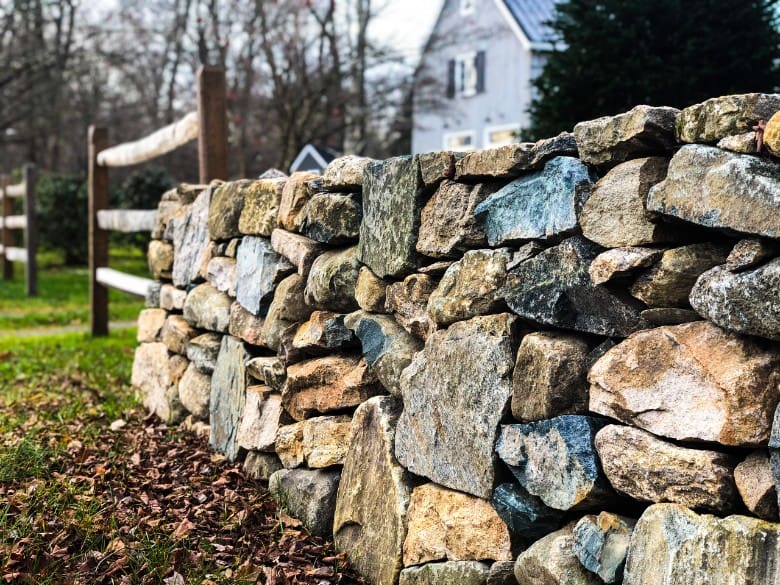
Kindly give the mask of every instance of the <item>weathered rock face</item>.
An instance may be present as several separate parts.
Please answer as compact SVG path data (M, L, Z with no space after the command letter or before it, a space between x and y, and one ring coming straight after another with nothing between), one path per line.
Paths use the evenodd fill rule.
M222 333L227 332L230 318L230 310L231 300L226 294L219 291L209 284L205 283L194 288L188 294L183 309L183 318L194 327Z
M592 185L588 168L577 159L569 157L558 157L547 162L542 171L528 175L514 181L491 195L476 207L475 212L492 247L507 242L534 239L558 239L574 232L578 227L577 217L589 195Z
M327 536L331 534L333 525L333 516L340 477L339 471L298 469L292 470L284 469L276 472L269 478L269 490L279 506L284 509L292 516L299 519L310 533L321 536Z
M363 213L361 201L353 196L334 193L324 193L313 196L307 205L306 216L302 229L305 235L315 241L335 246L357 241L359 235L360 225Z
M136 340L140 343L151 343L159 340L160 335L167 316L167 312L161 309L155 309L151 308L142 310L139 315L137 323L137 329Z
M745 446L761 444L769 438L774 409L778 402L778 385L780 378L780 353L752 339L729 333L707 322L703 321L675 326L667 326L640 332L608 351L590 370L590 410L645 429L655 434L680 440L715 441L725 445Z
M273 250L269 239L247 236L242 241L237 254L237 270L236 299L245 309L254 315L264 316L267 312L274 293L275 287L283 278L293 272L295 268L288 260Z
M573 237L552 248L543 251L512 270L507 279L506 301L510 309L521 317L546 325L610 336L625 336L643 326L639 313L643 307L640 302L601 286L593 285L589 275L589 265L602 249L581 237Z
M522 425L503 425L496 446L497 454L508 466L520 483L530 494L538 496L546 505L559 510L582 509L591 509L608 502L614 495L602 471L593 441L603 422L590 416L563 415L555 418Z
M286 368L283 362L277 357L265 356L267 357L258 357L250 359L247 363L247 373L254 379L263 384L271 386L275 390L280 389L286 376ZM281 378L281 384L278 383L278 378Z
M397 580L402 567L403 544L407 534L406 517L412 490L412 477L395 459L394 448L395 429L403 404L393 397L375 397L360 406L353 417L351 445L345 461L336 505L333 536L337 550L345 552L350 564L375 585L393 585Z
M427 311L431 318L440 325L447 325L456 321L468 319L480 315L498 311L504 308L503 295L507 274L507 265L512 259L512 253L507 247L495 250L473 250L465 253L462 259L448 268L437 287L428 298Z
M515 577L519 585L598 585L602 582L596 575L587 571L580 563L573 549L574 544L573 523L540 539L519 555L515 563Z
M289 425L279 426L275 440L275 449L283 466L288 469L296 468L304 464L305 460L305 455L303 447L303 438L304 422L299 422Z
M531 333L523 337L517 355L513 376L511 409L513 415L519 422L530 422L550 418L564 414L578 414L586 412L588 399L587 372L589 365L590 345L583 339L575 335L559 332Z
M307 183L319 177L316 173L308 172L297 172L292 174L286 182L282 191L282 196L279 204L278 217L278 225L286 230L293 232L299 232L305 217L305 208L307 203L310 198L310 194Z
M151 238L155 240L164 240L171 241L173 236L173 218L184 208L184 203L179 196L175 188L164 193L157 208L157 219L154 228L151 233Z
M302 441L305 460L309 468L324 468L343 464L346 457L350 441L351 416L346 415L329 417L316 417L304 421Z
M496 189L489 185L466 185L448 180L444 180L424 207L421 214L421 224L416 249L419 253L436 258L458 257L463 251L476 247L483 246L486 242L485 234L475 216L475 208Z
M386 288L386 301L385 306L386 310L392 312L396 320L411 334L422 339L427 339L436 328L436 323L428 316L427 305L430 297L437 285L437 279L427 274L413 274L408 276L401 282L393 283Z
M138 390L142 398L144 406L164 421L170 423L177 422L183 418L184 410L180 402L178 392L178 382L188 366L186 360L180 356L169 357L166 346L162 343L143 343L136 348L131 379L132 386Z
M168 311L178 310L182 311L187 294L185 290L179 289L169 284L164 284L160 289L159 307Z
M592 284L602 284L611 280L628 276L634 271L651 266L663 257L664 250L655 248L635 247L616 248L605 251L598 255L590 265L589 272Z
M463 158L464 154L459 152L445 151L437 151L433 152L423 153L418 156L422 181L428 187L434 187L438 185L446 179L451 179L454 177L456 160Z
M208 235L213 240L224 240L242 236L239 227L239 219L244 207L246 192L252 182L249 179L224 183L216 187L211 197L208 215Z
M490 566L490 570L487 577L486 585L517 585L517 582L514 576L514 560L510 561L497 561Z
M309 273L311 266L316 258L323 252L323 247L318 243L306 237L283 230L279 229L275 229L271 235L271 246L273 250L284 257L296 267L299 275L305 276Z
M244 205L241 212L238 226L241 234L270 237L272 232L277 226L277 217L284 187L287 181L286 177L275 179L262 179L251 182L247 187L244 194Z
M727 513L733 509L737 501L737 493L734 483L734 469L738 460L732 456L714 451L685 448L660 440L648 432L631 427L609 425L600 431L596 439L596 446L607 477L616 490L640 501L678 503L691 508L703 508L721 513Z
M674 132L675 121L679 113L677 109L666 107L653 107L641 105L623 114L579 123L573 129L581 160L586 163L595 165L616 164L636 157L662 153L676 147Z
M246 399L236 440L240 447L249 451L274 451L276 434L284 419L281 396L272 392L271 388L264 386L247 386L246 393Z
M238 302L233 302L231 306L230 317L230 322L228 330L229 334L255 346L262 346L266 344L265 327L266 329L265 319L254 315L250 312L242 307Z
M160 339L171 352L186 355L187 346L191 338L197 336L197 331L190 326L182 316L173 314L166 318L160 332Z
M359 191L363 185L365 169L374 161L373 159L351 155L347 155L336 159L327 165L324 171L322 179L324 188L335 191Z
M174 256L174 248L171 243L160 240L153 240L149 243L147 257L149 270L153 278L158 279L170 279L172 276L172 271Z
M225 292L230 296L236 297L236 260L234 259L220 256L212 258L207 265L207 282L221 292Z
M407 516L408 532L404 545L404 566L416 565L439 560L512 560L510 536L506 526L489 502L429 483L418 487L413 490Z
M239 455L238 432L246 399L247 377L245 364L248 359L248 355L241 341L231 336L223 336L219 354L211 381L210 410L210 446L217 451L225 454L229 461L235 460Z
M177 286L183 287L199 280L200 267L203 263L209 244L208 218L212 193L214 189L208 188L199 195L192 204L182 208L172 221L173 231L174 256L172 272L173 283Z
M361 309L376 313L385 313L386 292L387 284L384 280L380 279L366 266L362 266L359 271L356 283L354 296Z
M476 561L448 561L441 563L432 563L417 567L406 568L400 573L399 585L483 585L487 583L490 569L487 564Z
M630 289L631 294L652 308L659 307L677 307L684 308L688 306L688 297L693 286L700 275L714 266L725 262L728 252L728 246L709 243L702 243L666 250L657 264L639 276Z
M400 278L414 271L420 263L415 249L420 222L420 216L424 201L418 161L417 157L398 157L367 165L364 176L363 201L364 218L361 225L358 259L369 267L380 279L389 276Z
M288 367L287 378L282 393L284 407L293 418L299 421L317 414L324 414L356 406L371 397L381 393L382 389L375 376L369 371L366 361L359 357L331 355L294 364Z
M728 256L726 263L726 267L729 271L736 272L742 271L757 266L767 260L780 253L780 244L774 241L756 238L750 238L741 240L735 244Z
M493 447L499 422L507 410L511 389L510 379L516 345L515 332L516 318L507 314L475 318L454 324L448 330L435 332L401 375L401 390L404 406L396 438L396 457L407 469L445 486L484 498L491 497L494 481Z
M354 247L341 251L327 252L319 256L314 262L311 268L306 285L305 298L308 305L324 310L329 310L343 312L350 312L358 308L354 295L359 270L361 265L358 259L358 249Z
M190 363L182 377L179 383L179 398L181 403L194 418L204 420L208 420L209 414L209 404L211 389L211 377L199 371L195 364Z
M760 120L766 120L780 109L780 94L767 94L754 93L719 97L688 107L682 110L676 124L676 135L681 142L694 143L713 143L723 138L751 131L754 125Z
M721 267L716 267L700 276L690 294L690 303L700 315L729 330L764 337L775 340L780 340L780 257L755 269L735 274Z
M190 340L187 346L187 358L202 372L206 374L211 374L215 367L221 343L221 335L214 333L204 333Z
M658 157L651 157L632 160L620 164L611 170L597 182L583 208L579 217L583 235L589 239L605 247L624 247L674 241L673 229L666 225L659 223L657 219L649 217L646 208L647 195L651 188L666 177L669 159Z
M665 307L661 308L655 308L643 310L639 315L649 323L656 326L663 325L677 325L701 320L701 318L694 310L670 307Z
M711 147L699 145L686 145L672 158L666 179L650 190L647 205L649 210L708 227L728 229L747 233L776 238L780 238L780 204L776 195L780 190L780 165L754 156L734 154Z
M763 142L767 150L776 156L780 156L780 115L776 112L769 118L764 131Z
M780 579L780 568L776 561L780 551L780 526L746 516L733 516L723 519L707 515L699 515L679 505L659 504L648 508L638 521L632 535L623 584L628 585L685 585L729 582L739 584L777 583Z
M243 469L246 475L253 479L258 479L262 481L268 481L272 475L274 473L282 468L281 462L275 454L251 451L247 453L243 466Z
M598 575L604 583L622 583L623 572L628 551L631 534L636 523L634 519L623 517L607 512L603 512L596 516L585 516L575 525L573 533L574 537L573 549L581 564L589 571Z
M304 293L307 280L296 273L284 279L277 287L266 317L263 332L264 342L266 346L278 352L282 332L295 323L307 320L314 309L305 303Z
M734 473L736 486L743 501L749 510L758 517L769 521L776 522L778 518L778 500L776 488L769 457L765 451L757 450L752 453L743 461L736 466Z
M351 330L345 326L343 315L326 311L316 311L311 314L310 319L299 326L292 341L293 348L311 353L319 353L329 350L333 351L355 345L355 339Z
M743 154L755 154L758 152L757 148L756 133L753 131L731 136L727 136L719 140L716 145L720 149Z
M492 497L492 504L498 514L507 526L511 534L516 538L522 541L532 541L537 540L561 527L564 512L548 507L536 496L531 495L522 487L514 483L504 483L496 487Z

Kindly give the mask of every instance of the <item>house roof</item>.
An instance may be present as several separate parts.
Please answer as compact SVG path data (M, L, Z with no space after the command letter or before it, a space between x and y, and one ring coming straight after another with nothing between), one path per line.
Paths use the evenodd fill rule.
M506 7L521 28L525 35L531 43L548 43L554 41L554 33L547 23L555 18L555 6L562 0L502 0Z

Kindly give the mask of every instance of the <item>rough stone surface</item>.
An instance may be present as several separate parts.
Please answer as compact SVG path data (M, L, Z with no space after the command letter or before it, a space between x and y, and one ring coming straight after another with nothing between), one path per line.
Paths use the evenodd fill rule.
M153 278L158 280L163 279L172 279L172 270L174 258L174 248L171 243L159 240L152 240L149 244L147 254L147 258L149 270Z
M480 315L499 311L505 308L502 296L506 282L507 272L507 265L512 259L512 253L507 247L495 250L474 250L466 252L461 260L449 267L436 288L430 295L427 305L428 316L439 325L448 325L454 322L471 318Z
M187 347L191 339L197 335L197 331L191 327L181 315L172 314L167 317L160 332L160 339L171 352L186 355L187 351Z
M186 360L180 356L169 357L167 349L163 343L142 343L135 350L131 379L132 386L137 389L147 410L155 414L165 422L172 423L177 422L183 418L184 410L180 402L178 392L178 384L180 379L187 367Z
M308 321L301 324L296 331L292 343L293 348L311 353L321 353L327 351L333 351L354 346L356 341L352 331L346 327L344 315L326 311L314 311Z
M187 294L186 291L175 287L169 284L163 284L160 290L160 297L159 304L160 308L170 311L177 310L182 311Z
M304 464L305 460L305 455L303 447L303 438L304 422L299 422L289 425L279 426L275 440L275 449L283 466L288 469L296 468Z
M780 565L776 562L780 552L780 525L753 518L737 515L722 519L708 515L698 515L682 506L670 504L658 504L648 508L638 521L632 535L623 584L628 585L705 585L717 583L741 585L780 583Z
M382 388L373 374L369 371L367 363L362 357L331 355L306 361L288 366L287 378L282 393L284 407L293 418L299 421L320 414L324 414L353 407L382 392Z
M655 308L643 310L640 314L641 318L651 324L656 326L669 325L677 325L701 320L701 318L694 310L670 307L664 307L662 308Z
M780 157L780 113L780 105L778 109L769 119L764 130L763 139L764 145L768 151L777 157Z
M710 243L700 243L666 250L656 265L639 275L629 290L631 294L652 308L663 307L674 307L685 308L689 306L688 297L693 286L700 275L711 268L725 262L728 254L728 246Z
M318 174L311 172L297 172L292 174L286 182L283 189L278 212L278 225L286 230L293 232L299 232L305 217L305 208L310 198L310 194L307 183L312 180L318 178Z
M496 453L508 466L520 483L530 494L538 496L546 505L559 510L582 509L592 509L608 502L614 495L602 471L594 443L595 434L604 424L601 420L586 416L564 415L555 418L526 424L503 425L496 445Z
M692 143L713 143L725 137L749 132L759 120L766 120L780 109L780 94L770 94L752 93L713 98L699 104L693 105L682 110L676 124L676 135L681 142Z
M590 370L590 410L642 428L658 435L680 440L715 441L725 445L744 446L756 445L766 442L769 437L773 414L778 401L778 385L780 381L780 353L753 339L729 333L706 321L674 326L666 326L637 333L608 351Z
M266 317L263 332L264 341L265 345L273 350L278 352L282 333L293 324L307 320L314 309L305 303L304 293L307 280L296 273L284 279L277 287Z
M609 336L625 336L644 326L638 314L644 306L626 294L610 290L603 286L592 284L589 274L589 265L603 249L581 237L573 237L552 248L543 251L513 269L507 279L507 292L505 298L510 309L521 317L546 325Z
M283 469L274 473L269 480L269 490L278 505L292 516L299 519L311 534L326 537L332 533L333 525L333 517L340 478L340 472L333 470Z
M298 274L305 276L309 273L311 266L316 258L324 251L322 246L318 243L304 236L296 234L280 229L275 229L271 235L271 245L273 250L284 257L297 268Z
M368 267L362 266L359 271L354 294L356 300L361 309L376 313L385 313L386 293L387 283L383 280L374 275Z
M528 493L524 488L514 483L504 483L497 486L492 497L492 504L498 514L506 524L511 534L520 541L529 542L537 540L561 527L565 512L546 506L541 499Z
M270 240L263 238L247 236L242 241L237 254L237 270L236 299L243 307L254 315L264 316L267 312L276 286L283 278L291 273L295 268L288 260L273 250Z
M221 292L225 292L230 296L235 297L236 293L236 260L231 258L217 256L211 259L207 266L207 281L215 288Z
M676 235L673 227L658 222L658 218L647 213L646 205L648 193L651 188L666 177L669 159L658 157L650 157L633 160L620 164L611 170L597 182L583 208L579 217L583 234L589 239L606 247L619 247L634 246L673 241Z
M715 451L685 448L660 440L650 433L636 428L609 424L596 436L596 445L605 473L616 490L638 500L648 502L674 502L693 508L701 508L725 514L733 510L738 498L734 480L734 468L738 461L735 457Z
M692 290L690 296L690 303L700 315L729 330L764 337L775 340L780 340L780 258L776 258L760 267L735 274L722 267L716 267L701 275Z
M258 346L262 346L266 344L266 338L265 334L266 320L262 317L256 316L244 308L237 302L233 302L231 306L228 333L252 345Z
M475 208L476 217L482 225L490 245L495 246L508 242L535 239L557 239L575 232L578 228L577 217L589 195L592 185L588 168L577 159L570 157L557 157L546 163L543 170L517 179L488 197Z
M602 284L614 279L624 277L641 268L646 268L656 263L664 255L664 250L655 248L635 247L614 248L601 253L594 259L589 268L589 275L593 284Z
M181 403L195 419L204 420L208 420L209 416L209 404L211 389L211 377L199 371L194 363L190 363L182 377L179 383L179 398Z
M516 345L515 332L516 318L508 314L472 318L433 334L401 375L401 390L404 406L396 437L396 455L404 467L444 486L484 498L490 498L495 480L493 447L499 422L507 411L511 388L511 375Z
M459 152L445 151L434 151L436 152L423 153L418 156L422 181L428 187L436 187L443 181L454 177L456 161L465 155Z
M490 185L470 185L444 180L424 207L421 214L421 224L416 249L419 253L436 258L459 257L465 250L486 245L486 238L482 228L475 216L475 208L497 189Z
M742 154L757 154L757 143L755 130L744 133L731 136L727 136L719 140L715 146L720 149Z
M274 454L255 451L251 451L247 453L243 466L243 469L246 475L251 478L263 481L268 481L273 473L283 468L278 456Z
M417 157L397 157L388 160L369 164L365 170L363 194L363 220L361 224L358 259L369 267L380 279L389 276L400 278L414 271L420 262L415 249L420 222L420 216L424 201L418 161Z
M227 332L230 319L230 306L232 301L226 294L219 291L209 284L205 283L197 286L188 293L183 309L183 317L194 327L222 333Z
M215 367L221 343L221 335L216 333L208 332L197 336L190 340L187 346L187 358L202 372L206 374L212 374Z
M736 466L734 473L735 483L744 503L751 512L762 519L774 522L778 521L778 497L769 457L766 451L758 450L752 453L743 461Z
M734 245L726 261L726 268L732 272L737 272L752 268L780 253L780 246L777 242L773 241L755 238L741 240Z
M540 539L519 555L515 563L515 577L519 585L599 585L603 582L594 574L587 571L580 563L573 549L574 544L573 523Z
M588 342L579 336L561 332L541 332L524 335L519 347L513 374L511 407L514 418L521 422L530 422L550 418L564 414L581 414L587 412L588 393L587 376L590 347Z
M487 578L486 585L517 585L517 582L514 576L514 560L510 561L498 561L492 564Z
M334 159L325 169L323 173L322 180L324 188L336 191L351 191L360 190L363 185L364 179L364 171L374 160L369 158L350 155Z
M604 583L621 583L631 535L636 520L607 512L603 512L596 516L588 515L579 520L573 530L574 537L573 549L583 567L599 576Z
M309 468L324 468L343 464L346 457L350 441L351 416L346 415L335 416L317 417L304 421L303 428L302 445L306 462Z
M396 320L411 334L422 339L427 339L436 329L436 324L430 317L427 310L427 304L431 295L437 286L437 279L427 274L413 274L408 276L401 282L393 283L386 288L386 298L385 309L393 313Z
M394 442L398 418L402 409L402 402L392 397L376 397L367 401L358 408L353 418L351 444L345 461L336 505L333 534L337 550L345 552L350 564L373 585L392 585L396 583L402 567L403 544L407 534L406 517L412 490L412 477L396 460L394 454Z
M138 318L136 340L140 343L151 343L159 340L161 331L167 317L167 312L162 309L148 308L141 311Z
M162 240L171 241L173 236L173 220L181 211L184 206L184 202L180 198L175 189L164 192L157 208L157 217L155 226L151 233L152 240Z
M417 487L413 490L407 516L408 532L404 545L403 566L417 565L437 560L512 560L510 536L507 527L488 501L454 491L430 483Z
M277 226L277 217L284 187L287 181L286 177L275 179L262 179L253 181L247 186L244 196L244 206L241 212L238 225L241 234L270 237L272 232Z
M346 326L354 331L361 343L364 358L381 383L392 395L401 397L400 378L403 371L411 362L415 354L422 349L423 345L418 339L412 336L399 325L391 316L371 314L363 311L359 311L347 316L344 321Z
M243 235L239 229L239 219L244 207L246 192L252 181L248 180L222 183L214 189L209 206L208 217L208 234L211 240L225 240Z
M245 364L248 356L242 342L233 336L223 336L217 363L212 376L210 402L210 447L225 455L229 461L235 461L241 451L238 442L238 431L246 399L247 377Z
M180 210L172 221L173 230L174 258L172 272L173 285L184 287L199 280L199 273L209 246L209 232L208 227L209 209L213 188L209 188L200 193L192 204L184 207Z
M284 419L281 396L272 392L272 389L266 386L255 386L249 385L246 390L246 399L237 436L238 445L248 451L274 451L276 434Z
M410 567L403 570L400 575L399 585L486 585L490 570L487 564L476 561L448 561L440 563L432 563L417 567Z
M363 211L361 201L353 196L334 193L323 193L313 196L307 205L305 219L301 232L313 240L333 246L341 245L357 241L359 234Z
M736 154L703 145L686 145L675 154L670 163L667 178L649 191L647 206L649 210L664 214L707 227L721 228L780 239L780 164L753 156Z
M321 255L315 260L312 266L306 283L305 296L307 304L320 309L344 312L348 312L358 309L354 296L358 273L361 266L358 256L358 250L355 246L346 250L327 252Z

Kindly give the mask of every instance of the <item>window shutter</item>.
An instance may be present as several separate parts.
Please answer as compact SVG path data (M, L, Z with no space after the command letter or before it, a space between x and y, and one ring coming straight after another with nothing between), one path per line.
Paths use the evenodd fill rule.
M447 86L447 97L451 99L455 97L455 79L456 63L454 59L450 59L448 63Z
M476 55L476 64L477 76L476 93L481 93L485 92L485 75L486 59L486 55L485 51L479 51Z

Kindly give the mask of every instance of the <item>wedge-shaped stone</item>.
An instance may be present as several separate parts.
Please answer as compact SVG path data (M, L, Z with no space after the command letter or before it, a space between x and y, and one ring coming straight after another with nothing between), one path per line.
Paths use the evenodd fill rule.
M210 447L225 455L230 462L238 458L240 451L238 440L238 432L245 403L248 378L245 365L249 357L240 339L230 336L223 336L216 367L212 376L210 402Z
M197 336L191 339L187 346L187 358L202 372L206 374L212 374L215 367L221 344L222 335L209 332Z
M506 302L512 311L522 317L544 325L610 336L625 336L645 325L638 315L644 306L638 301L623 293L613 291L601 285L592 285L589 274L590 264L603 249L581 237L577 236L566 240L559 245L545 250L511 270L507 280Z
M400 575L399 585L485 585L488 581L490 570L489 564L476 561L449 561L440 563L431 563L418 567L410 567L403 570Z
M311 268L306 284L305 297L307 304L318 309L345 312L356 310L358 306L355 298L355 288L361 264L357 257L359 252L355 246L346 250L327 252L321 255L315 260Z
M602 511L598 516L588 515L579 520L574 528L574 538L573 549L581 563L587 570L598 575L604 583L621 583L631 535L637 520Z
M658 435L680 440L715 441L725 445L746 446L762 444L768 440L780 384L780 352L752 339L727 332L708 322L701 321L675 326L667 326L639 332L608 351L590 370L590 410L642 428Z
M744 516L730 516L724 519L708 515L699 515L680 505L658 504L649 507L638 520L632 535L623 585L704 585L718 583L729 583L743 585L780 583L780 566L776 560L780 554L780 525Z
M678 503L691 508L702 508L725 514L733 510L738 498L734 480L734 469L738 461L735 457L715 451L684 448L662 440L641 429L616 425L609 425L600 431L596 439L596 445L607 477L616 490L640 501Z
M178 355L170 356L166 347L163 343L142 343L136 349L133 363L131 381L133 387L137 389L147 410L156 415L165 422L170 423L178 422L184 417L185 413L179 398L178 387L179 382L187 367L187 360Z
M588 164L599 165L616 164L637 157L663 153L675 147L676 143L674 132L675 122L680 112L674 108L640 105L625 113L614 116L608 116L585 122L578 123L573 129L581 160Z
M334 355L305 361L288 367L287 378L282 393L284 407L293 418L299 421L320 414L325 414L354 407L383 391L375 376L369 370L366 361L358 356L343 356Z
M587 571L580 563L574 551L573 523L540 539L519 555L515 563L515 577L519 585L599 585L603 582L594 574Z
M286 182L283 189L277 218L279 226L291 232L299 232L305 217L305 207L311 196L308 187L308 182L318 178L318 174L311 172L297 172L292 174Z
M484 498L490 498L495 480L493 445L497 434L499 422L507 411L511 390L511 376L517 344L515 331L516 318L508 314L475 318L454 324L448 330L435 332L401 375L401 390L404 406L396 437L396 456L407 469L444 486Z
M200 280L200 268L206 256L209 245L209 236L208 223L210 202L214 188L210 187L202 192L191 205L183 206L172 220L174 252L172 275L174 286L183 287Z
M296 468L304 464L305 460L305 455L303 445L303 440L304 422L299 422L293 424L280 426L275 439L275 449L283 466L288 469Z
M207 266L207 275L206 280L215 288L221 292L225 292L230 296L235 298L236 292L236 259L218 256L211 259Z
M386 288L386 299L385 306L387 310L392 312L396 320L411 334L422 339L427 339L436 329L436 324L430 317L427 310L427 305L431 295L436 288L438 283L437 279L427 274L413 274L408 276L401 282L393 283Z
M326 311L314 311L308 320L299 326L292 341L293 348L312 353L322 353L328 351L333 351L356 345L356 340L351 330L345 326L345 316L340 314Z
M344 463L350 443L350 431L352 419L349 415L317 417L304 421L302 443L305 460L309 468L325 468L340 465Z
M594 259L589 268L589 272L592 283L598 285L614 279L624 277L639 269L651 266L661 259L664 249L638 247L634 247L617 248L611 249L601 253Z
M361 309L376 313L383 313L388 312L385 308L387 283L383 280L374 275L368 267L362 266L359 271L355 289L355 298Z
M275 229L271 235L271 245L273 250L284 257L297 268L298 274L304 276L308 275L311 267L316 258L323 252L323 248L319 243L304 236L296 234L280 229Z
M353 155L348 155L336 159L330 162L324 171L322 179L323 185L326 189L337 191L345 191L349 192L357 190L359 191L363 185L365 169L375 160L365 157L361 157Z
M246 399L237 436L238 446L249 451L274 451L277 432L280 426L285 420L282 404L281 395L273 393L271 387L250 385L246 388Z
M780 94L771 94L751 93L716 97L682 110L676 124L676 135L681 142L694 143L713 143L723 138L751 131L760 120L767 120L780 109Z
M671 325L677 325L701 320L701 318L695 311L688 309L669 307L662 307L643 310L640 315L643 319L654 326Z
M292 516L300 520L311 534L326 537L332 533L334 511L340 478L340 472L335 470L282 469L274 473L269 480L269 490L278 505Z
M254 315L264 316L267 312L276 286L282 279L294 271L295 267L285 258L273 250L269 239L248 236L244 238L238 249L237 260L237 272L236 297L241 306Z
M734 473L735 483L744 503L751 512L762 519L774 522L778 521L778 499L775 482L768 453L762 450L756 450L736 466Z
M541 499L528 493L525 489L515 483L505 483L497 486L492 497L492 504L498 514L507 526L513 537L520 542L526 543L537 540L560 528L563 522L565 512L546 506Z
M191 339L195 337L198 333L181 315L172 314L167 316L160 332L160 339L171 352L186 355L188 345Z
M730 153L713 147L698 145L688 145L680 149L671 160L667 178L649 191L647 206L649 210L667 215L707 227L726 229L780 239L780 164L753 156Z
M272 232L277 226L277 218L282 195L287 179L281 178L262 179L251 182L246 189L244 196L245 200L238 224L241 234L270 237Z
M307 237L318 242L334 246L352 243L358 240L363 211L360 199L349 195L334 193L323 193L313 196L307 205L305 221L301 230Z
M578 227L578 216L590 193L592 183L588 168L577 159L569 157L557 157L546 163L543 170L517 179L485 199L475 210L477 218L481 223L490 245L495 246L508 242L536 239L559 239L576 231Z
M247 180L221 183L214 189L209 206L208 217L208 234L211 240L227 240L242 235L239 229L239 219L244 208L246 193L253 181Z
M345 553L351 565L370 582L376 585L392 585L396 583L402 567L403 546L407 532L406 517L412 490L412 477L398 462L394 455L394 442L397 422L402 408L401 402L393 397L376 397L367 401L358 408L353 418L350 447L345 461L336 506L333 532L336 549Z
M417 565L438 560L512 560L510 536L507 527L488 501L428 483L413 489L407 516L408 531L404 546L404 566Z
M728 256L726 263L726 267L729 271L738 272L746 270L757 266L777 255L780 254L780 242L770 240L755 238L751 238L741 240L735 244Z
M194 418L200 420L208 420L209 416L209 404L211 389L211 376L200 372L194 363L190 363L182 377L179 383L179 398L181 403Z
M227 333L230 319L230 306L232 302L228 295L219 291L209 284L205 283L197 286L188 293L183 309L184 319L194 327L222 333Z

